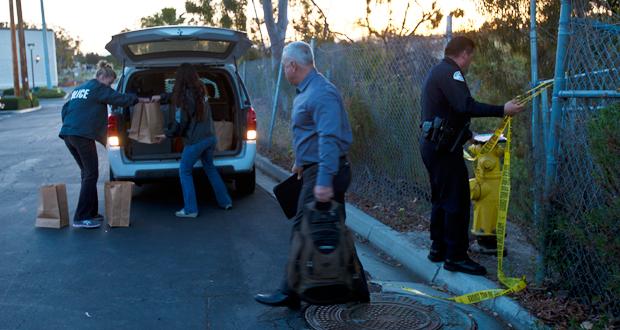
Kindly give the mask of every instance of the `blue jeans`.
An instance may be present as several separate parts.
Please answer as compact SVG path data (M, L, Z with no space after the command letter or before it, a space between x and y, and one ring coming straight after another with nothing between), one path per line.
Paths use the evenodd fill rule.
M186 213L193 213L198 212L196 197L192 173L194 164L200 159L202 161L203 167L213 189L219 206L223 208L233 204L226 187L213 162L213 155L217 139L213 136L195 144L185 146L182 153L179 172L184 201L184 209Z

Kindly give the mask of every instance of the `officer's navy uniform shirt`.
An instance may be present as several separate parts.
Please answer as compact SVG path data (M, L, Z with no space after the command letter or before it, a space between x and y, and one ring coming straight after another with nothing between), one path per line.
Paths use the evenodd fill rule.
M134 95L120 93L95 79L93 79L75 88L71 94L70 99L63 107L62 112L62 126L59 135L62 139L65 136L78 136L95 140L105 145L107 137L107 105L126 107L134 105L138 102L138 98Z
M339 157L346 155L352 142L352 131L343 104L342 98L336 87L322 75L313 69L297 87L297 95L293 104L292 122L293 138L293 148L296 157L295 166L301 166L315 163L319 164L317 180L317 185L332 186L333 177L339 171Z
M470 92L463 74L457 63L450 58L446 57L438 64L432 68L427 77L423 87L422 96L422 121L431 121L436 117L449 120L451 126L459 129L465 126L469 122L471 117L502 117L504 114L503 106L491 105L478 102L473 99ZM469 133L467 138L471 137L471 133Z

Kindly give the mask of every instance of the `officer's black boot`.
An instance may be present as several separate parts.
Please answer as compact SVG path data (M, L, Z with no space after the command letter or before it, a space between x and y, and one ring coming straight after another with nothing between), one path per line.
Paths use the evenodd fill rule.
M445 250L440 249L433 247L431 247L429 251L429 253L427 257L430 261L435 262L443 262L445 259Z
M463 259L459 260L454 260L446 259L443 268L449 271L466 273L473 275L486 275L487 272L485 267L472 260L468 256Z
M288 307L292 309L300 309L300 301L299 297L295 294L291 293L284 293L279 290L275 292L270 294L259 294L255 295L254 299L259 303L275 307Z

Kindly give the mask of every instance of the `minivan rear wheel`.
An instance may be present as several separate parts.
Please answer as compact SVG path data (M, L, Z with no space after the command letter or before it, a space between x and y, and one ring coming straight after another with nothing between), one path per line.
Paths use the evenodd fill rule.
M256 184L256 172L254 167L251 172L247 173L237 174L235 178L235 186L236 190L239 194L246 195L254 193Z

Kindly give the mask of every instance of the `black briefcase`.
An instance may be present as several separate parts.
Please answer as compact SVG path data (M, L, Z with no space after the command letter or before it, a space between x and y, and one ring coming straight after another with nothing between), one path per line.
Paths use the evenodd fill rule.
M273 190L275 196L287 218L290 219L294 217L297 213L298 200L301 192L303 180L297 178L297 174L294 174L274 187Z

